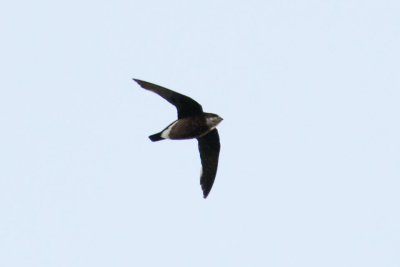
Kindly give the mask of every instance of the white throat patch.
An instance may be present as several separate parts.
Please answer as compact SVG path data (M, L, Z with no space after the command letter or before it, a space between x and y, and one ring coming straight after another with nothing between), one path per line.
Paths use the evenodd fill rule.
M210 127L211 130L217 127L220 122L219 120L215 120L217 119L213 117L209 118L206 118L206 123L208 127Z

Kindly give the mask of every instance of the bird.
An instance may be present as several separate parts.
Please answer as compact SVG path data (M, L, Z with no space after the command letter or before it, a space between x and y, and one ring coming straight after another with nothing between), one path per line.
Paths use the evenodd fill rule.
M177 111L177 119L171 123L161 131L148 137L153 142L160 141L166 139L174 140L197 139L202 168L200 180L200 184L202 189L204 200L208 196L214 183L217 171L220 151L220 140L218 132L216 128L223 119L218 114L203 112L202 106L198 102L187 96L161 86L148 82L134 78L133 80L143 88L157 94L176 107Z

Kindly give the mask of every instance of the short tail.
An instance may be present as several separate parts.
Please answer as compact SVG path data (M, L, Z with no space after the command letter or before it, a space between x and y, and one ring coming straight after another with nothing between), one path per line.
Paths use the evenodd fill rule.
M164 139L166 138L161 137L161 133L156 133L158 134L154 134L150 136L149 135L149 139L154 142L159 141Z

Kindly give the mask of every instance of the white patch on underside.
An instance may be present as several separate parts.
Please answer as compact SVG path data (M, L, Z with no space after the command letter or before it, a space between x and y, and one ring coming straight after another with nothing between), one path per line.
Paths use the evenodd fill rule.
M166 129L161 133L161 137L167 139L169 139L169 135L171 130L175 124L179 121L177 121L173 123Z

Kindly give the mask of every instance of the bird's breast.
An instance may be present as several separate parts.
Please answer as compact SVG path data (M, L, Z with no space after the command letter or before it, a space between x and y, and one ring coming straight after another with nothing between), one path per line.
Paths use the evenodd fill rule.
M203 135L210 130L206 123L205 119L201 117L194 117L192 118L185 118L178 120L165 129L162 134L166 138L178 140L181 139L190 139L198 137Z

